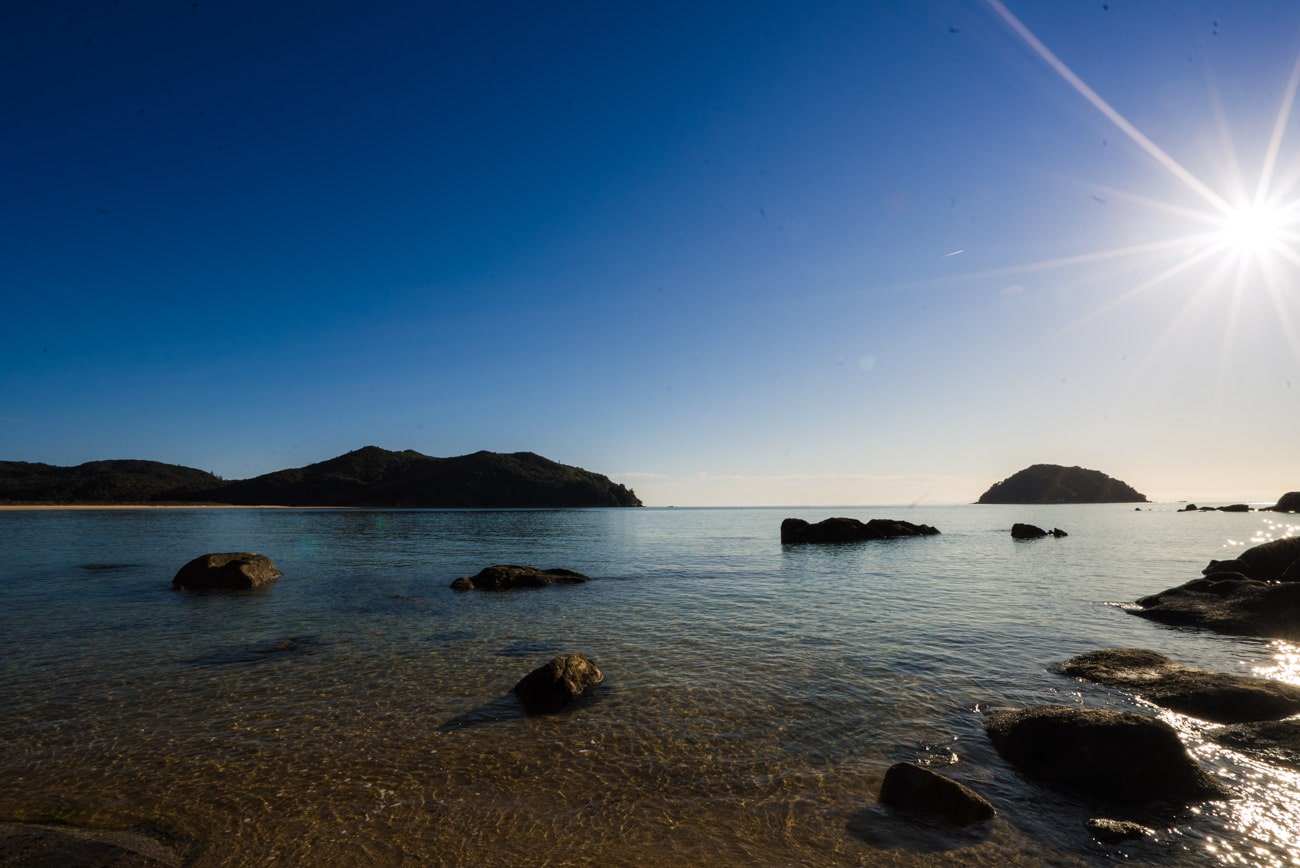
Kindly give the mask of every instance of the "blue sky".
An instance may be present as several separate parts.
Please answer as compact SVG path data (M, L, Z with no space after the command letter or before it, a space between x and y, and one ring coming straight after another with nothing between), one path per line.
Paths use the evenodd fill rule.
M1294 228L1300 119L1285 115L1300 42L1300 6L1287 2L1033 2L629 4L116 2L4 4L0 9L0 266L6 325L0 348L0 458L62 464L137 456L243 477L324 459L367 444L439 455L529 450L628 482L649 505L965 502L1025 465L1044 461L1102 469L1157 499L1268 500L1300 486L1300 462L1289 442L1300 424L1300 265ZM1268 230L1224 241L1219 211L1265 172ZM1112 109L1110 118L1032 46L1034 38Z

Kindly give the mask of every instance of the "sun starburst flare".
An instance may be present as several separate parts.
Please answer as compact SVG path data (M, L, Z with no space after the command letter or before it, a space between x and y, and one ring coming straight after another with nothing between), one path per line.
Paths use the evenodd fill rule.
M1278 173L1285 135L1300 84L1300 56L1293 65L1252 191L1242 180L1243 174L1233 152L1227 124L1220 118L1220 134L1232 165L1229 182L1218 186L1190 171L1105 100L1036 36L999 0L984 0L997 16L1054 72L1203 203L1195 208L1106 188L1108 195L1201 224L1203 230L1145 243L972 274L966 278L998 276L1155 254L1177 256L1176 262L1074 321L1074 328L1198 268L1199 284L1186 295L1182 310L1174 315L1172 330L1192 308L1221 293L1229 297L1226 320L1231 328L1247 296L1256 292L1268 298L1292 354L1300 361L1300 337L1296 333L1294 308L1300 276L1300 170Z

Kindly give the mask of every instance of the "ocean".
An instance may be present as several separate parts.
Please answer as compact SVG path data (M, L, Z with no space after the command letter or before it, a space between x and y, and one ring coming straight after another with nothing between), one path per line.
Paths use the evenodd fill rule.
M1130 694L1058 675L1053 666L1075 654L1107 647L1151 647L1182 663L1300 683L1300 645L1164 627L1130 615L1123 604L1198 576L1204 564L1255 542L1299 532L1294 517L1269 513L1181 513L1171 504L1145 505L459 511L234 509L1 511L0 523L0 819L141 830L167 838L196 865L779 865L1300 864L1300 775L1206 741L1207 725L1148 705ZM1099 807L1023 778L994 752L981 725L987 711L1030 704L1073 704L1154 713L1177 727L1197 761L1242 797L1195 806L1160 821L1150 839L1100 845L1082 825ZM876 798L886 768L900 760L922 761L992 800L999 815L981 827L961 831L881 809ZM604 683L572 710L528 717L508 693L517 680L555 655L584 652L605 672ZM192 557L217 550L266 553L285 575L265 592L201 595L172 591L173 573ZM938 526L941 536L833 546L781 546L782 518L817 520L835 515L893 518ZM449 590L450 581L498 562L569 568L593 576L589 584L493 594ZM1069 537L1013 542L1008 531L1017 520L1067 530Z

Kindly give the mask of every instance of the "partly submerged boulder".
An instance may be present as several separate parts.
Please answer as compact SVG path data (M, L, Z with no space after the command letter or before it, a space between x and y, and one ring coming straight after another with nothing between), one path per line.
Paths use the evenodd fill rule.
M1154 718L1135 713L1076 707L1045 706L993 713L986 719L986 730L998 753L1026 774L1103 799L1142 804L1174 803L1181 804L1228 797L1228 791L1213 780L1190 758L1172 727Z
M581 653L566 656L559 656L528 674L515 685L514 692L517 698L530 712L550 712L559 710L580 696L589 688L603 680L603 673L591 660Z
M1091 818L1084 822L1085 827L1099 843L1112 844L1125 840L1139 839L1153 834L1153 830L1136 822L1106 818Z
M1036 539L1045 537L1049 535L1058 538L1069 536L1066 532L1058 528L1048 531L1034 525L1023 523L1016 523L1012 525L1011 536L1015 539Z
M1281 496L1275 505L1266 509L1271 511L1286 512L1300 512L1300 491L1288 492Z
M228 590L246 590L258 588L273 582L283 574L265 555L246 552L233 553L213 553L202 555L185 564L173 577L173 587L193 591Z
M865 523L857 519L842 517L833 517L813 524L799 518L787 518L782 522L780 532L782 544L815 543L842 543L940 534L938 530L931 526L890 519L872 519Z
M1300 717L1290 719L1236 724L1219 728L1208 733L1210 739L1233 748L1300 771Z
M890 767L886 773L879 795L879 802L897 810L932 815L956 825L965 826L994 817L995 811L993 805L969 787L913 762L900 762Z
M1090 652L1073 657L1062 664L1061 671L1067 675L1083 678L1113 687L1131 690L1151 702L1186 715L1217 723L1275 720L1300 713L1300 687L1271 679L1220 673L1182 665L1157 652L1144 649L1109 649Z
M1168 625L1198 627L1226 634L1285 639L1300 639L1300 581L1269 582L1253 579L1239 573L1218 572L1137 600L1138 608L1130 610L1133 614Z
M1300 560L1300 537L1286 537L1257 545L1240 553L1236 560L1246 565L1240 571L1251 578L1265 580L1280 580L1287 572L1288 568Z
M587 582L591 578L580 573L564 569L541 569L529 566L507 565L494 565L483 569L473 577L461 577L452 582L450 588L458 590L484 590L495 591L542 587L560 584L574 584Z

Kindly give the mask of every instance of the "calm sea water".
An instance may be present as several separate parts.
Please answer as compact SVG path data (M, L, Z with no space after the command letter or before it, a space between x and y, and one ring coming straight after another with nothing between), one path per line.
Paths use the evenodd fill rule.
M463 511L172 510L0 512L0 818L156 830L177 839L198 864L718 864L825 865L1158 862L1162 864L1300 864L1300 776L1207 743L1203 725L1166 712L1200 762L1244 797L1190 809L1159 824L1155 840L1104 847L1082 828L1093 806L1023 780L993 753L981 726L988 708L1069 703L1158 713L1127 694L1058 676L1051 667L1073 654L1104 647L1150 647L1188 664L1300 681L1300 646L1159 627L1116 605L1195 577L1205 563L1251 541L1296 532L1274 514L1178 514L1174 506L1111 506ZM990 797L1000 814L988 828L963 834L892 815L875 804L884 771L896 760L925 761ZM555 654L582 651L595 660L607 676L592 699L559 716L525 717L507 693L517 679ZM269 555L285 575L265 593L199 596L171 591L177 567L206 551L253 550ZM780 546L782 518L894 517L939 526L939 537L839 546ZM597 578L586 585L497 594L451 592L448 583L496 562L576 569ZM1013 521L1065 528L1070 537L1017 543L1008 536Z

